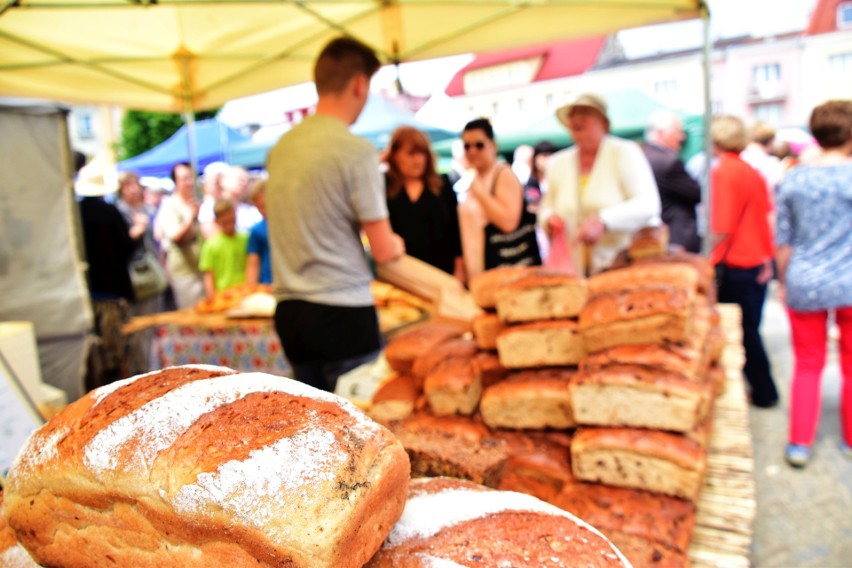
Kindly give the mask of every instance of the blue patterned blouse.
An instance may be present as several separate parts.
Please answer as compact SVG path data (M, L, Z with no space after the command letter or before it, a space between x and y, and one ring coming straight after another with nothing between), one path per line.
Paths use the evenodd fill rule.
M787 306L798 311L818 311L839 307L852 306L852 163L834 166L801 166L788 173L779 188L777 203L777 246L792 246L792 252L786 275Z

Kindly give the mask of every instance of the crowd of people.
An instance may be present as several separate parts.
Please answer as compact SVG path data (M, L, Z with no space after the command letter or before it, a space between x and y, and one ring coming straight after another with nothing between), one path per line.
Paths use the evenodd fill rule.
M285 134L267 156L267 178L252 180L244 169L214 162L202 175L203 198L198 201L191 166L179 163L173 168L174 192L154 211L134 174L123 174L116 212L98 198L102 191L86 191L84 170L78 180L80 203L90 265L90 286L98 323L104 327L125 315L111 311L124 298L135 314L167 307L162 297L136 298L126 271L113 282L103 276L145 254L157 255L165 268L174 307L191 307L201 298L242 282L273 282L278 305L274 324L296 379L332 392L340 375L378 356L383 343L370 290L374 266L410 254L466 283L484 270L507 265L550 265L584 277L608 268L640 228L666 224L672 248L700 254L703 239L709 240L710 261L717 267L718 299L742 307L746 378L754 407L776 407L779 396L759 330L768 284L775 277L790 317L796 362L791 395L790 444L785 457L792 466L807 464L819 414L819 387L830 321L839 329L843 383L842 402L845 451L852 440L852 159L852 101L832 101L814 109L809 126L822 151L798 168L772 155L773 131L757 124L749 134L742 120L730 115L714 117L710 128L713 152L685 164L680 155L685 136L680 116L667 110L652 114L642 143L612 135L606 99L588 92L555 111L575 144L562 150L546 141L518 149L513 165L502 159L492 124L484 118L471 121L462 129L459 168L440 174L427 134L407 125L396 130L383 153L348 131L366 104L371 78L380 65L373 51L353 38L338 38L326 46L315 61L314 76L319 99L315 113ZM700 234L701 185L708 166L712 189L708 235ZM90 246L89 231L108 231L115 237Z

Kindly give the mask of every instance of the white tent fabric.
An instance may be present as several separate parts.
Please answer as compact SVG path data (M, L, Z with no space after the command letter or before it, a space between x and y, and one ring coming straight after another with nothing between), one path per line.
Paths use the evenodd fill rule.
M218 107L229 100L311 80L312 62L322 46L335 36L350 35L372 46L386 63L431 59L448 55L501 49L574 37L594 35L642 25L700 17L703 4L702 0L502 0L451 2L442 0L163 0L5 0L0 11L0 94L66 101L107 103L134 108L180 112Z
M85 354L85 336L91 325L91 311L85 280L78 227L77 207L70 184L71 164L66 127L66 111L52 107L0 107L0 169L3 173L0 183L0 291L0 321L32 321L36 331L43 381L66 391L69 401L81 396Z

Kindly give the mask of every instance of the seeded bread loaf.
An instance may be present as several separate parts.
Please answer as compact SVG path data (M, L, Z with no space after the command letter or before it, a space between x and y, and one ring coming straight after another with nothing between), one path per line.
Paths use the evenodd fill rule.
M602 426L622 426L665 430L685 433L692 430L707 417L713 398L713 388L709 383L692 381L681 375L631 366L610 366L591 373L578 373L571 383L570 396L574 418L578 424Z
M610 270L592 275L588 280L588 287L590 296L639 288L660 286L662 285L696 292L699 280L699 271L694 266L684 263L662 263L650 262L648 263L634 264L627 267Z
M630 566L622 554L596 529L567 512L531 496L513 492L491 490L456 478L412 479L404 513L377 554L368 564L368 568L425 568L441 566L536 567L578 566L591 567Z
M610 534L615 531L639 537L647 541L657 542L680 552L686 552L690 542L695 523L696 505L689 501L651 492L592 483L575 482L565 484L553 503L585 520L606 534Z
M286 378L207 367L175 367L102 386L67 407L32 436L9 472L3 515L18 538L40 564L68 568L101 566L180 567L241 566L360 567L371 557L403 510L410 467L402 446L389 431L368 418L350 402Z
M611 347L586 356L579 364L580 371L584 373L593 373L610 366L619 365L635 366L670 373L676 373L696 382L703 382L706 371L705 357L702 351L686 346L668 343L646 344L620 345Z
M696 442L684 436L661 431L624 428L581 428L576 431L571 443L572 469L575 477L579 480L652 491L697 502L705 473L707 459L706 450Z
M560 429L571 428L576 425L573 417L569 386L574 373L568 369L550 369L532 370L513 373L502 381L484 390L480 403L480 414L485 424L492 428L535 429L555 428Z
M692 324L694 292L680 287L666 286L657 286L602 293L592 296L579 316L579 326L586 351L590 354L616 345L670 342L683 343L687 341L692 330Z
M585 354L583 338L579 332L577 323L571 320L554 320L520 324L507 327L497 338L498 353L501 364L508 368L527 368L544 366L577 365Z
M588 291L585 279L559 273L553 273L542 270L536 273L525 276L499 289L495 295L497 313L502 321L512 323L571 318L577 316L587 300Z
M506 441L509 455L500 480L499 489L526 493L550 502L559 494L565 484L574 483L570 462L570 435L547 432L528 432L513 430L501 430L494 433L497 438ZM556 436L564 436L565 440L560 440Z

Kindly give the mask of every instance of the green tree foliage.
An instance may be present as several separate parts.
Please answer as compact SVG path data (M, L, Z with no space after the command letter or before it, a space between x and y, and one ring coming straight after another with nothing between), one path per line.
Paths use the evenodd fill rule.
M123 160L136 156L158 145L167 139L183 126L183 119L181 114L129 110L125 113L122 120L121 139L117 152L117 160ZM215 117L219 109L195 113L195 119L200 120Z

